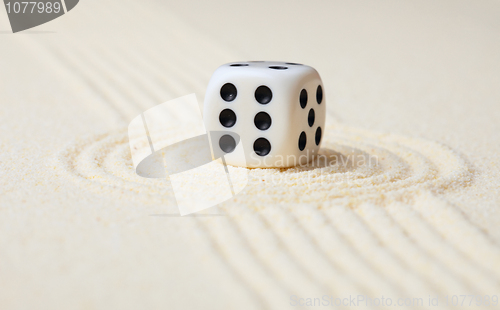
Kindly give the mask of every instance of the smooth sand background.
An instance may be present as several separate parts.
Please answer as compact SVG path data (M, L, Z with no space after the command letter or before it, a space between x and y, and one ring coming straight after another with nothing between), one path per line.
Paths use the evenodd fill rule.
M350 295L421 298L426 302L429 295L500 294L500 18L499 1L311 1L300 3L261 1L244 2L218 1L200 3L173 1L86 1L63 17L24 33L11 34L5 11L0 11L0 309L288 309L291 295L307 298L328 295L344 298ZM165 181L140 179L133 174L126 132L127 123L142 111L164 101L195 92L201 102L212 71L223 62L246 60L284 60L309 64L321 72L329 111L323 148L344 156L356 152L380 157L379 166L339 167L329 169L253 170L251 183L241 195L215 209L193 217L178 217ZM285 185L265 185L272 176L291 181ZM310 175L330 177L323 184Z

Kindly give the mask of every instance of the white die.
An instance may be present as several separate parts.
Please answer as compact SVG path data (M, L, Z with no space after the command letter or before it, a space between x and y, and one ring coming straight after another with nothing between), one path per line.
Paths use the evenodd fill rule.
M207 131L227 131L229 136L232 132L238 135L241 142L236 145L231 137L222 136L219 145L213 145L214 148L218 147L228 154L225 157L226 163L231 165L251 168L286 167L308 163L318 152L324 128L326 112L324 90L320 76L314 68L304 65L293 63L262 61L263 62L252 61L224 64L213 73L207 88L204 104L204 120ZM232 152L236 148L243 148L243 152Z

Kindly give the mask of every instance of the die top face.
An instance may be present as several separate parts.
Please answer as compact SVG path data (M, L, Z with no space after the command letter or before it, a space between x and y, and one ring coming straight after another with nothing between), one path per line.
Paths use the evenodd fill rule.
M287 162L277 162L277 155L291 155L297 158L307 153L301 161L306 160L311 154L306 152L317 152L325 119L325 107L322 82L316 70L309 66L285 62L263 61L261 62L234 62L220 66L213 74L207 89L204 106L204 120L208 131L224 130L236 133L241 137L241 143L246 154L254 157L266 159L264 167L283 167L295 165ZM263 167L262 164L250 161L245 162L240 158L233 158L232 154L227 154L226 159L227 163L238 166L255 167Z
M309 66L297 63L273 61L248 61L244 62L233 62L222 65L214 72L214 76L221 74L227 75L237 76L241 74L248 75L270 76L279 77L280 79L284 79L288 81L296 79L301 76L318 74L316 70Z

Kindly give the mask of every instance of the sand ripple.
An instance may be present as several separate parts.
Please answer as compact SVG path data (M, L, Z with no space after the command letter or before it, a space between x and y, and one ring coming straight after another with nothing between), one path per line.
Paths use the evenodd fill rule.
M242 195L257 195L268 202L282 202L286 201L309 202L327 199L345 198L354 199L383 198L388 195L392 197L424 188L439 191L448 190L468 184L472 179L472 171L465 159L445 145L432 141L391 134L379 134L356 128L338 125L328 128L319 156L307 166L284 169L250 169L230 167L230 174L248 174L249 182ZM140 178L136 175L131 160L126 131L118 131L81 140L67 147L59 154L58 158L62 168L71 179L85 188L100 191L119 191L137 199L164 203L173 199L168 180Z

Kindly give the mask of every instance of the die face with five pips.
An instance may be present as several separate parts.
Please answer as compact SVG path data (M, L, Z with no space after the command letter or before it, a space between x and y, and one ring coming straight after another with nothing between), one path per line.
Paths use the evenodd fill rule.
M228 135L222 135L218 144L213 143L212 147L222 149L227 164L244 167L257 168L288 167L308 163L318 151L324 130L326 108L324 90L320 76L314 68L302 64L266 61L252 61L248 62L235 62L220 66L211 77L206 93L204 105L204 120L207 131L225 131ZM232 133L240 139L240 143L233 142ZM235 148L243 148L243 152L233 152Z

